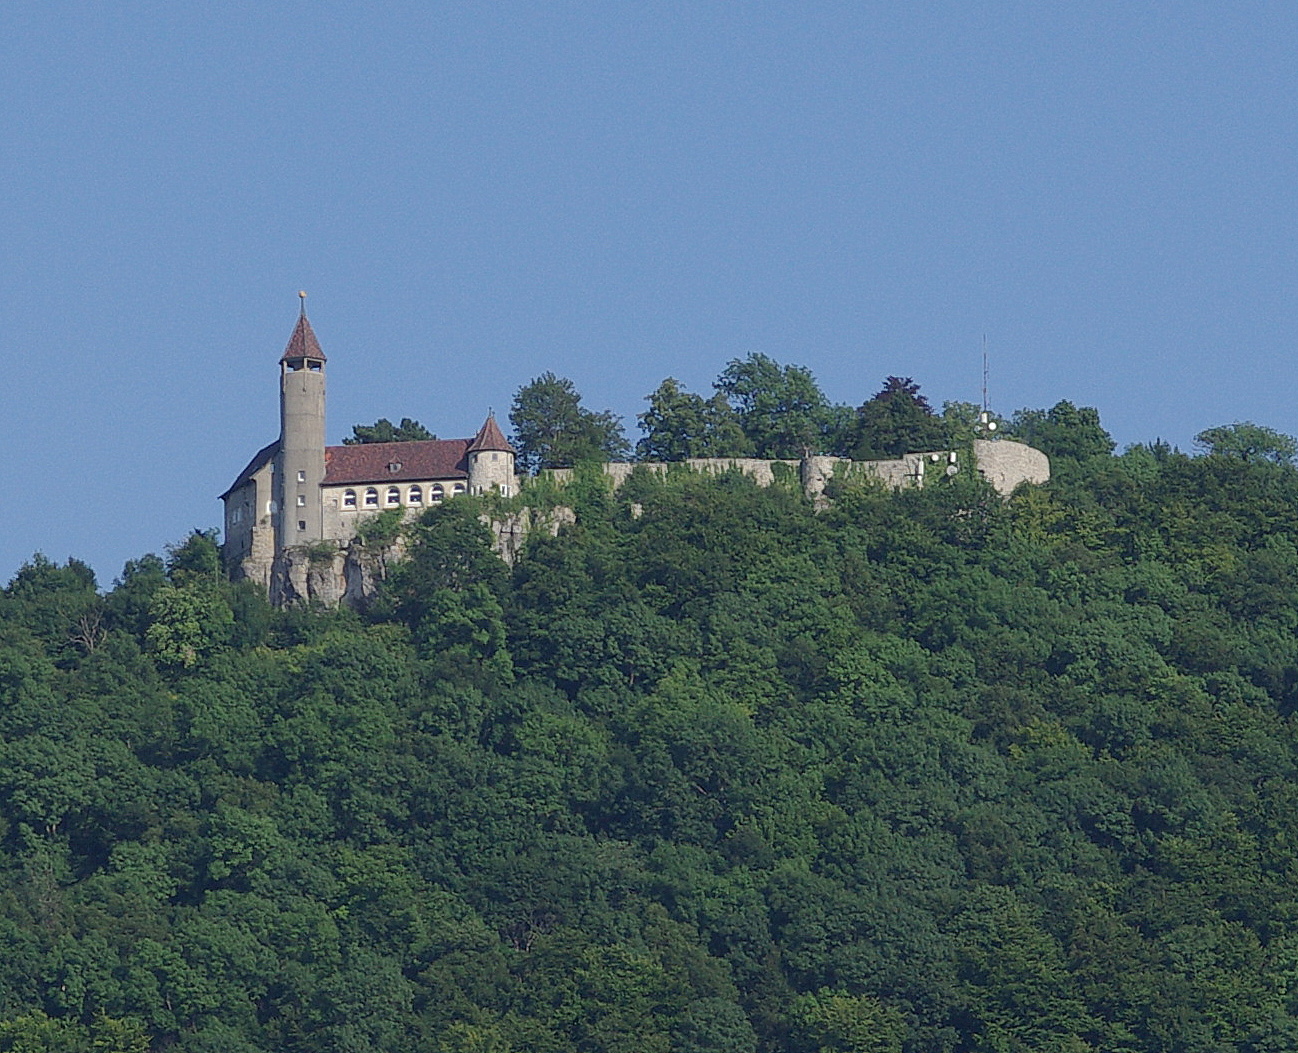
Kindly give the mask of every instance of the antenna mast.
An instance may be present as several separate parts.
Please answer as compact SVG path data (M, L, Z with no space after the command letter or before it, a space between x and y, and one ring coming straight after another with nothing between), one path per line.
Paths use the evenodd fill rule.
M986 334L984 333L982 339L982 410L979 416L978 431L988 438L995 438L994 433L997 429L997 422L993 420L989 409L988 390L989 363Z
M987 343L987 338L985 332L982 337L982 410L985 415L989 412L988 391L988 381L989 369Z

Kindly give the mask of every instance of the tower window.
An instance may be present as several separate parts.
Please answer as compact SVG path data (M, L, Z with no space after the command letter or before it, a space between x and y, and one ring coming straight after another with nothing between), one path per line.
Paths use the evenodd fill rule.
M308 364L309 369L314 372L322 372L323 368L323 363L318 361L309 361Z
M305 507L306 503L306 499L305 495L298 494L297 497L297 507Z
M348 490L344 492L343 501L343 507L353 509L357 508L357 496L355 490Z
M299 531L305 531L307 526L306 521L300 520L298 522L298 527Z
M376 489L372 487L366 489L364 500L365 507L378 507L378 493Z
M400 489L394 486L387 489L386 498L387 506L396 505L400 503Z
M491 458L493 462L498 460L498 453L492 451Z
M300 483L304 483L306 480L306 474L304 470L299 470L297 473L297 481Z
M413 505L422 504L423 497L421 487L417 486L410 486L408 497L408 502Z

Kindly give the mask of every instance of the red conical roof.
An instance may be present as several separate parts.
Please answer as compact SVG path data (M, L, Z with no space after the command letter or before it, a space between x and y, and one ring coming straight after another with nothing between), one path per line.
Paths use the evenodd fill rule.
M489 415L470 445L467 452L490 451L515 452L498 426L493 415Z
M300 359L306 358L327 361L325 356L306 316L302 312L291 336L281 360Z

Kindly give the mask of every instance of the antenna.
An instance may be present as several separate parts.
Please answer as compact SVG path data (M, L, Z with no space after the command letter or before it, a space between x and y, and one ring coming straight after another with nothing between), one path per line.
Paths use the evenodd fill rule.
M993 420L989 407L988 390L989 362L986 333L984 332L982 339L982 410L979 415L978 430L989 438L994 438L994 433L997 429L997 422Z
M989 413L988 390L988 386L989 364L986 333L984 332L982 339L982 409L984 414Z

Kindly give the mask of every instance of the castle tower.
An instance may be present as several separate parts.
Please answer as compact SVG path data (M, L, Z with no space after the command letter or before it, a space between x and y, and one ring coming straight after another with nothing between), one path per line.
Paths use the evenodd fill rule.
M497 488L506 497L517 493L518 484L515 472L515 452L504 436L496 422L493 413L489 415L467 450L469 494L481 494Z
M325 357L305 313L305 296L303 292L301 314L280 362L280 440L275 462L276 550L319 541L323 537L321 485L325 475Z

